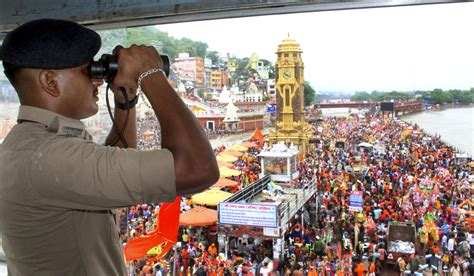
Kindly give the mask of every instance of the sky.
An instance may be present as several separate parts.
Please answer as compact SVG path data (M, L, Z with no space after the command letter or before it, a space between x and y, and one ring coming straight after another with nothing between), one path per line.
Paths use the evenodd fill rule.
M453 4L426 5L304 13L237 18L157 25L157 28L168 33L175 38L187 37L194 40L206 42L209 46L208 50L232 54L239 58L250 57L253 52L260 57L275 63L278 44L288 35L299 43L303 51L302 57L305 65L305 78L318 92L393 91L408 91L440 89L469 89L474 86L474 3L457 3Z

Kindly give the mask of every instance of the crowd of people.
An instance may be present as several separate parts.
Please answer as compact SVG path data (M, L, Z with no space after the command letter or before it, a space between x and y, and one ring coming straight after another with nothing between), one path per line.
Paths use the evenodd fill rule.
M402 275L421 275L428 272L434 275L474 275L472 256L474 248L474 205L471 199L473 195L469 178L473 165L471 159L461 160L453 149L442 142L439 136L432 136L425 133L419 127L381 115L374 117L353 115L349 117L328 117L322 121L313 123L313 134L318 142L310 145L306 154L298 163L299 176L293 182L295 190L316 184L317 193L288 225L284 237L274 241L263 236L260 229L240 227L241 234L224 241L230 252L225 251L223 241L219 241L216 227L181 228L180 241L164 259L156 260L151 257L134 263L135 273L141 275L360 275L383 275L387 271L397 271ZM156 212L160 206L145 205L129 208L127 217L129 234L126 238L138 236L152 230ZM239 189L249 185L257 179L261 169L257 157L260 147L250 149L232 165L243 173L234 179L240 183ZM388 238L388 232L391 225L411 225L416 233L411 244L401 244ZM354 210L351 201L351 192L361 192L363 204ZM187 198L183 198L183 207L193 203ZM226 147L218 147L215 154L224 151Z
M137 115L137 126L138 148L144 150L149 150L159 148L161 144L161 130L159 126L158 121L155 115L151 113L146 113L143 115ZM204 127L204 131L209 139L215 139L233 135L242 133L244 131L241 129L227 129L223 126L217 126L212 130Z

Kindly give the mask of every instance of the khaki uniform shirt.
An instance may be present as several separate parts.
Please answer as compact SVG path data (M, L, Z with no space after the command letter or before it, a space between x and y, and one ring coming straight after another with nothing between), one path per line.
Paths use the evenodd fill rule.
M140 151L99 145L93 142L81 121L68 118L46 110L27 106L20 106L18 121L0 147L0 230L3 235L3 247L6 254L9 275L99 275L127 275L118 233L112 209L129 206L136 204L168 201L172 201L176 198L174 163L172 154L167 150Z

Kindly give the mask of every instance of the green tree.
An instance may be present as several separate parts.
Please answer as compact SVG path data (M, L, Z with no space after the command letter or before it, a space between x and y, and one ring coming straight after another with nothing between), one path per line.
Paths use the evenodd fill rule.
M246 89L246 83L248 79L251 75L251 73L247 67L250 58L246 57L241 59L239 58L236 59L237 64L237 68L233 79L232 78L233 83L238 83L241 89Z
M380 101L381 97L382 99L383 93L384 92L377 91L372 91L370 95L372 101Z
M315 91L308 81L304 81L304 106L306 107L312 105L315 101L316 97L316 93Z
M434 104L442 104L446 102L445 95L442 89L434 89L431 93L431 103Z
M125 29L115 29L117 30L112 30L100 31L98 32L101 37L102 41L102 46L99 52L96 56L96 58L99 58L102 54L107 53L112 53L113 49L118 45L128 45L128 43Z
M154 45L155 42L156 44L157 34L159 30L151 26L147 26L145 27L127 28L125 29L127 41L129 47L131 44L144 45Z
M460 101L462 94L463 96L463 91L458 89L451 89L446 92L450 94L454 102Z
M129 46L132 44L142 45L140 44L159 46L160 54L167 55L172 59L176 58L180 52L184 52L188 53L192 56L196 56L204 58L206 55L208 44L200 41L196 41L186 38L177 39L171 36L167 32L163 32L152 26L148 26L144 27L125 28L125 41L124 45Z
M368 93L364 91L358 91L360 92L355 92L355 94L349 99L352 101L370 101L371 99L371 95Z
M199 57L200 57L204 58L206 55L208 47L208 44L204 42L198 41L195 42L196 51L196 55Z
M466 91L460 95L459 102L462 104L470 104L474 103L474 90L473 92L471 88L471 91Z
M174 39L175 38L168 36L170 35L166 32L160 32L162 31L158 32L156 38L162 45L161 54L167 55L172 59L176 58L178 55L178 40Z
M210 59L211 59L212 63L212 64L217 65L219 62L219 53L216 51L209 51L206 53L206 57Z
M415 96L413 95L408 93L395 91L391 91L393 92L383 93L381 100L385 101L396 100L406 100L411 98Z
M188 38L182 38L177 42L178 48L178 52L189 53L191 57L192 56L196 56L204 58L208 47L207 43L196 41L194 41Z

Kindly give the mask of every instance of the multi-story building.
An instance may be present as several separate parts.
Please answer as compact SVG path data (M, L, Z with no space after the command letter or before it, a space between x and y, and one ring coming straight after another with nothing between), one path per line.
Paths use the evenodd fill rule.
M267 95L271 97L275 97L276 95L275 79L268 79L267 82Z
M269 66L265 66L263 62L261 61L260 60L257 64L256 70L259 75L260 78L264 80L268 80L269 78L269 74L270 68Z
M211 82L212 64L212 60L208 58L205 58L204 61L204 76L205 82L204 80L204 85L206 88L210 88L211 86Z
M228 71L231 73L233 73L237 71L238 65L237 61L235 60L230 60L227 64Z
M177 58L174 59L173 62L176 69L177 73L182 81L186 81L194 83L196 87L201 88L199 87L204 87L205 83L205 72L204 59L200 57L190 57L188 53L180 53Z
M213 70L211 73L211 88L220 90L221 89L225 86L228 86L229 84L229 79L228 72L223 70Z

